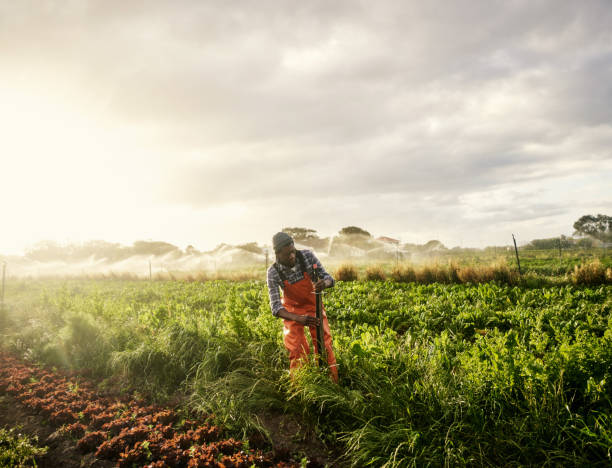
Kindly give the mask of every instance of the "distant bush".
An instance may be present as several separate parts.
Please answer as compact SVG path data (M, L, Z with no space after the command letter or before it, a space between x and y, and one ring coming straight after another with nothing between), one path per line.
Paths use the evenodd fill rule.
M436 282L438 277L440 276L437 271L439 267L437 266L432 266L426 265L416 270L415 274L417 283L426 284L430 284Z
M519 277L517 270L511 269L505 262L496 264L493 268L493 272L494 280L504 283L511 284L517 284Z
M397 266L392 269L390 277L397 282L405 283L414 282L416 278L415 271L412 266Z
M572 274L572 283L577 284L591 285L604 284L612 275L612 269L608 268L607 271L598 259L594 260L594 261L574 267L574 271Z
M358 278L358 274L357 270L355 266L350 264L342 264L337 269L334 276L337 280L342 281L356 281Z
M516 284L519 279L518 272L509 268L507 264L503 262L489 266L460 266L451 261L448 265L432 264L428 265L424 265L416 269L411 266L395 266L391 272L390 276L394 281L403 283L416 282L422 284L440 283L446 284L470 283L475 284L496 281L508 284Z
M379 281L383 281L386 279L386 275L382 267L373 265L374 266L370 266L366 269L365 276L367 280Z

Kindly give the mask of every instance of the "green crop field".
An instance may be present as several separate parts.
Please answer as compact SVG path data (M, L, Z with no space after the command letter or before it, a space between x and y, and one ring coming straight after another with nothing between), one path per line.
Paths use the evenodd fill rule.
M425 284L384 281L340 282L324 296L340 370L340 385L335 385L313 366L306 367L293 382L288 377L288 360L282 342L282 323L270 314L264 281L228 282L44 280L10 280L6 286L5 309L0 317L2 348L24 358L49 365L88 372L101 379L101 387L118 387L160 402L173 399L193 411L212 413L228 432L247 439L265 428L262 422L269 414L285 415L312 429L336 457L333 464L360 466L524 466L609 466L612 462L612 285L585 286L568 281L552 285L532 283Z

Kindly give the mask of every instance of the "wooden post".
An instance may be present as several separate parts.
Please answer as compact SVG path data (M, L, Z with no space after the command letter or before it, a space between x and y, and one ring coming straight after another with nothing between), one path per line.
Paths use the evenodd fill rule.
M560 267L561 267L562 259L562 250L561 243L561 239L559 236L558 240L558 244L559 256Z
M519 274L522 275L520 263L519 255L517 246L514 234L512 234L515 250Z
M265 270L267 273L268 268L269 258L269 252L268 248L266 248L264 249L265 253Z

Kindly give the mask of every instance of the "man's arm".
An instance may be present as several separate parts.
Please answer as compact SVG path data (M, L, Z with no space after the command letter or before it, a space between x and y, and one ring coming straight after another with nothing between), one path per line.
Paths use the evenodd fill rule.
M283 308L280 297L281 281L277 271L273 267L269 267L267 274L267 284L268 288L270 305L272 313L275 317L279 316L279 311Z
M281 307L277 314L278 317L285 319L294 321L307 326L314 326L319 324L319 320L316 317L308 315L299 315L288 312L285 308Z

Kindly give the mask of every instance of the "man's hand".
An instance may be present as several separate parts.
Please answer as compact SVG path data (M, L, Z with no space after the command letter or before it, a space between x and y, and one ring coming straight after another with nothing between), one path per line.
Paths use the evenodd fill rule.
M284 307L279 310L278 316L284 319L292 320L305 326L314 326L319 325L319 321L316 317L305 315L301 315L295 314L288 312Z
M315 317L307 315L299 315L297 320L296 321L301 324L305 326L318 326L320 322L320 320Z
M320 279L315 283L314 284L314 291L317 293L319 293L328 286L325 280L324 279Z

